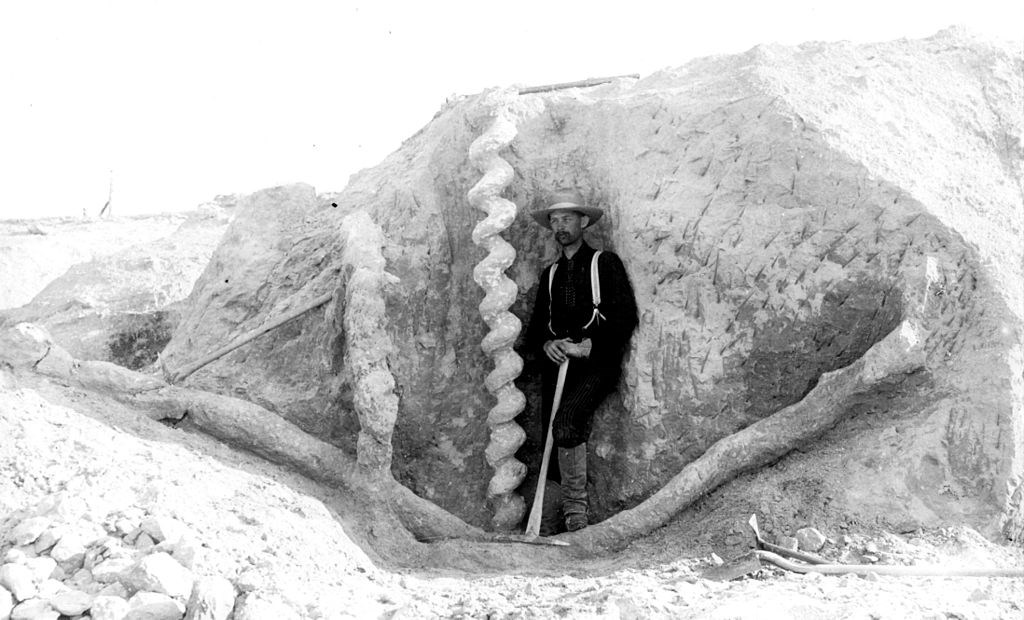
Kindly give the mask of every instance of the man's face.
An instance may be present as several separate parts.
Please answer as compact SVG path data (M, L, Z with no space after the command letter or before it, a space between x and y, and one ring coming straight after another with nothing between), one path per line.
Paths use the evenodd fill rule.
M589 218L575 211L567 210L561 210L550 213L549 220L556 241L563 246L567 246L571 245L580 239L584 229L589 222Z

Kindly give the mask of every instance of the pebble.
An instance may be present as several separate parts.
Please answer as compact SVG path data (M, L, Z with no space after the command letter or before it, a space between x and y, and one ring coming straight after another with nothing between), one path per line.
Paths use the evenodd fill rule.
M29 568L22 564L7 563L0 567L0 585L7 589L14 597L18 601L23 601L32 597L36 594L37 589L33 581L32 574Z
M144 532L140 532L135 539L133 544L138 549L145 551L155 547L156 543L151 536Z
M48 579L38 584L36 596L48 600L60 593L68 590L68 587L60 581L53 579Z
M34 551L39 554L51 549L64 534L64 528L59 526L49 528L38 537L32 545Z
M795 551L799 548L799 543L797 539L793 537L783 535L779 535L776 540L776 544L781 547L788 550Z
M16 606L12 611L10 617L11 620L58 620L60 614L45 600L37 598L33 598L25 601Z
M64 535L54 547L50 550L50 557L60 564L76 569L82 566L84 560L86 549L86 545L79 534L71 532Z
M87 569L82 568L75 572L70 579L70 583L75 586L83 587L94 582L92 573Z
M116 520L114 524L114 533L123 537L127 536L138 528L138 523L123 517Z
M119 582L115 582L105 586L97 592L97 596L114 596L126 599L130 596L127 588Z
M93 578L96 582L103 583L111 583L119 580L122 574L133 566L134 562L130 558L120 557L112 557L101 562L91 569Z
M198 550L200 546L188 541L184 540L176 545L172 555L174 558L187 568L192 569L199 556Z
M15 604L14 597L5 587L0 586L0 619L8 617Z
M165 594L152 592L138 592L128 600L128 613L123 620L182 620L186 609L183 604Z
M191 572L176 561L168 553L158 552L141 558L128 572L125 578L125 584L140 590L149 591L166 594L173 597L184 599L188 599L192 591L194 578Z
M155 543L168 542L172 544L177 543L187 532L187 528L178 520L168 517L151 517L142 520L140 524L141 530L151 538Z
M13 529L9 535L9 539L14 545L18 546L27 545L35 542L51 525L51 519L44 517L32 517L22 521Z
M128 601L121 597L113 596L99 595L94 599L90 608L90 613L92 620L124 620L125 617L129 610L129 606Z
M52 606L59 612L64 615L71 616L81 614L88 610L92 604L93 597L87 593L76 590L68 590L59 593L49 599Z
M56 561L49 557L41 556L36 558L31 558L25 561L24 565L31 573L34 581L41 582L49 579L57 565Z
M3 561L5 563L15 563L22 564L30 557L35 557L33 556L29 556L22 548L14 547L6 552Z
M187 608L186 620L226 620L234 608L236 593L234 586L225 578L218 576L202 578L196 581Z
M799 529L796 533L796 538L800 548L808 551L815 552L819 551L825 544L827 538L819 531L811 526Z

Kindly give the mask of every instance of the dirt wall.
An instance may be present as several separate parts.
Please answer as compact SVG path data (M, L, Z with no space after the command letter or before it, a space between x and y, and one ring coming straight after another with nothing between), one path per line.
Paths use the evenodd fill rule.
M715 441L803 397L823 373L848 365L906 316L920 316L930 333L928 369L913 381L863 400L854 417L872 424L842 426L842 458L821 452L817 476L848 481L827 501L863 515L935 524L961 516L990 535L1019 536L1024 434L1021 316L1021 121L1021 58L1016 54L952 32L928 39L862 46L813 44L797 48L759 47L745 54L700 60L644 78L588 89L498 99L519 112L518 135L502 154L516 172L506 194L521 210L505 236L518 252L509 274L520 288L512 313L527 321L541 268L556 256L554 245L526 214L554 185L575 184L609 214L589 233L588 242L623 256L642 312L619 390L599 411L590 445L593 513L599 519L642 500ZM172 366L197 357L278 312L339 285L342 217L363 209L384 232L386 271L397 278L384 291L399 412L393 437L393 473L412 489L475 524L487 523L486 411L494 404L482 383L491 363L478 346L487 329L476 311L483 295L470 273L483 254L470 235L481 216L465 198L480 174L467 160L469 145L485 128L496 100L493 92L453 101L379 166L356 175L340 195L319 196L307 185L266 190L241 201L238 216L188 301L186 315L164 354ZM331 308L309 314L195 374L190 384L252 399L353 452L358 428L349 386L339 379L343 349ZM519 418L529 437L519 456L533 469L542 437L536 421L537 363L532 352L522 351L526 364L518 384L531 403Z

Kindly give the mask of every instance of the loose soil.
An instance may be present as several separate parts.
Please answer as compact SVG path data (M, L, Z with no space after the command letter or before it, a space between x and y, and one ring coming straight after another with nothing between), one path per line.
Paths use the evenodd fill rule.
M117 515L141 512L178 518L192 529L203 548L194 568L198 575L224 575L243 590L257 588L274 593L302 618L546 618L550 617L671 618L1019 618L1024 597L1024 580L1005 578L917 578L799 575L768 567L735 581L723 582L702 578L703 571L751 546L751 536L734 523L720 520L724 506L741 500L729 486L708 498L690 514L613 556L582 560L537 546L537 563L503 573L494 569L506 545L449 541L430 544L415 542L400 532L384 531L361 518L366 513L342 494L200 434L153 421L108 398L31 376L0 373L0 431L10 439L0 446L0 509L3 529L9 528L21 512L56 494L87 504L87 517L102 523ZM895 533L847 526L845 540L839 530L821 553L833 559L855 563L871 550L882 564L938 564L954 567L975 566L1024 567L1020 549L997 546L966 527ZM832 523L813 523L832 537ZM387 549L386 558L374 550Z

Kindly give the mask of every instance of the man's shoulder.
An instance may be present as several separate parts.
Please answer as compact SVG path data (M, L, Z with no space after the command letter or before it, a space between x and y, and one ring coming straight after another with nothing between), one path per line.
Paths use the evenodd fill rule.
M623 263L619 255L612 251L608 250L602 250L600 256L598 260L600 264L615 264L622 265Z

